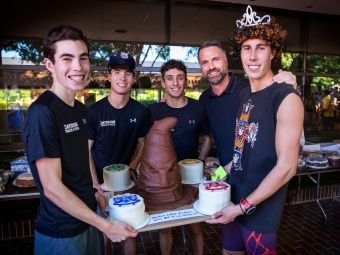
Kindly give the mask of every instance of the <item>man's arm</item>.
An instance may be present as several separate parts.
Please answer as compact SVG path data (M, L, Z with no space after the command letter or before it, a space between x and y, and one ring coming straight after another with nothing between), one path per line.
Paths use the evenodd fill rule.
M202 140L202 142L200 152L198 159L205 160L207 156L209 153L211 146L212 142L212 138L210 133L209 135L203 135Z
M104 191L101 189L101 185L98 180L96 169L94 164L91 151L92 151L93 143L94 145L94 140L88 140L89 158L89 162L91 174L93 183L93 187L97 189L99 192L103 194Z
M297 88L296 76L291 72L287 71L282 71L284 70L280 69L277 74L273 77L273 81L277 82L278 83L284 83L292 85L294 89L298 89Z
M138 234L135 229L126 223L123 222L106 220L100 217L87 206L72 192L62 183L61 179L62 175L60 158L41 158L36 161L38 172L43 188L45 196L66 212L78 219L96 227L107 235L112 241L119 242L129 237L134 237Z
M135 150L134 154L131 160L129 167L135 170L140 162L142 155L144 147L145 137L140 137L142 138L138 138L138 141L137 146ZM132 180L136 182L137 181L137 177L135 173L132 171L131 170L130 175Z
M303 126L303 106L301 100L297 95L292 93L287 96L280 105L277 115L277 122L275 138L275 142L276 152L278 156L277 164L263 180L260 184L258 188L253 191L247 198L247 199L250 204L257 205L272 195L295 175L297 166L299 147L299 142ZM243 214L239 204L235 205L231 205L224 208L219 212L215 213L212 217L214 219L206 221L209 223L227 223L234 220L239 215Z

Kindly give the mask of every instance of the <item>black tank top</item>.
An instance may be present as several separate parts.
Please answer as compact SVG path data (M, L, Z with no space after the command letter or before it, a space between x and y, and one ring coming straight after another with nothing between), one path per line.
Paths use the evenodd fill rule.
M288 94L297 92L289 85L275 83L259 92L251 93L250 88L244 89L240 94L240 104L236 121L235 142L233 160L229 182L231 189L232 202L237 205L242 197L246 197L254 191L277 163L277 156L275 148L275 141L276 119L278 109L283 100ZM286 193L288 184L286 184L270 197L258 205L256 210L253 214L239 216L237 219L243 226L249 229L264 233L269 233L277 231L279 227Z

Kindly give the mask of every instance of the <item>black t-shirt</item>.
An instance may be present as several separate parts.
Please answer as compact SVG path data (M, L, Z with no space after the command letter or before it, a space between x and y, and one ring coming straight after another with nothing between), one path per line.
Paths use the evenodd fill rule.
M240 93L240 104L236 121L236 133L234 145L234 153L229 182L231 186L231 200L234 204L238 204L241 199L250 195L256 189L277 163L277 156L275 144L276 122L277 112L283 100L291 93L297 93L292 86L285 84L279 84L275 83L270 86L252 94L249 86ZM275 193L257 206L255 212L250 215L242 215L236 218L245 228L264 233L270 233L278 230L283 209L284 201L288 184L286 184Z
M89 106L88 127L88 140L95 140L92 149L92 155L98 176L98 180L101 184L103 181L103 167L113 164L124 164L129 165L136 148L137 144L139 138L145 137L150 127L150 122L147 109L144 105L131 98L130 98L128 103L121 109L114 108L109 102L107 96L99 101Z
M210 135L210 129L208 121L206 112L203 104L196 100L188 98L188 103L184 107L180 108L173 108L169 106L165 103L157 103L153 104L148 107L150 114L151 122L162 119L168 117L177 117L178 122L174 128L171 132L171 136L178 161L189 158L194 159L198 159L198 154L199 136L200 132L204 135Z
M246 79L237 77L230 73L229 74L231 77L228 85L225 91L219 96L215 95L212 90L211 86L202 93L199 100L202 102L205 107L208 117L211 130L218 152L218 157L222 166L227 165L232 160L233 152L233 147L235 135L235 121L239 104L239 93L245 88L250 86L249 81Z
M66 104L58 97L50 91L46 91L29 107L25 120L22 133L23 142L31 171L40 194L41 201L35 225L35 229L40 233L44 235L56 238L65 238L74 236L79 234L87 229L89 225L73 217L61 209L45 196L42 185L40 181L35 161L41 158L60 158L62 170L62 182L68 188L86 204L90 208L95 211L96 205L89 165L87 129L87 125L86 120L88 111L86 106L75 99L74 108Z

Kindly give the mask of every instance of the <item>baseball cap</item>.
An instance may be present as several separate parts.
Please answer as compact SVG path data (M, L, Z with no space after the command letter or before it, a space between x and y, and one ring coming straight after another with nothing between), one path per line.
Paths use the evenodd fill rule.
M133 71L134 73L135 67L135 61L133 57L127 53L123 52L119 52L115 55L111 56L108 62L108 71L110 72L111 69L120 66L118 67L126 68L130 71Z

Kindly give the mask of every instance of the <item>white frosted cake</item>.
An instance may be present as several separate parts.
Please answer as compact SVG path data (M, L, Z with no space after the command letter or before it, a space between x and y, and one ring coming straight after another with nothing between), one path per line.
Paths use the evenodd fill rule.
M191 184L201 183L204 177L204 169L203 162L197 159L185 159L178 162L179 170L181 175L182 181L182 183Z
M110 219L113 220L122 221L127 223L133 227L136 228L144 221L145 217L145 206L143 198L136 194L125 193L127 194L118 195L113 197L109 200L109 211Z
M115 164L104 167L103 172L103 176L104 184L103 189L107 191L122 191L127 189L131 183L130 176L129 168L127 165L121 164Z
M199 200L195 202L196 204L195 209L202 214L211 215L219 211L224 207L230 204L230 200L231 190L230 185L224 182L220 181L212 182L214 181L205 181L199 185Z

